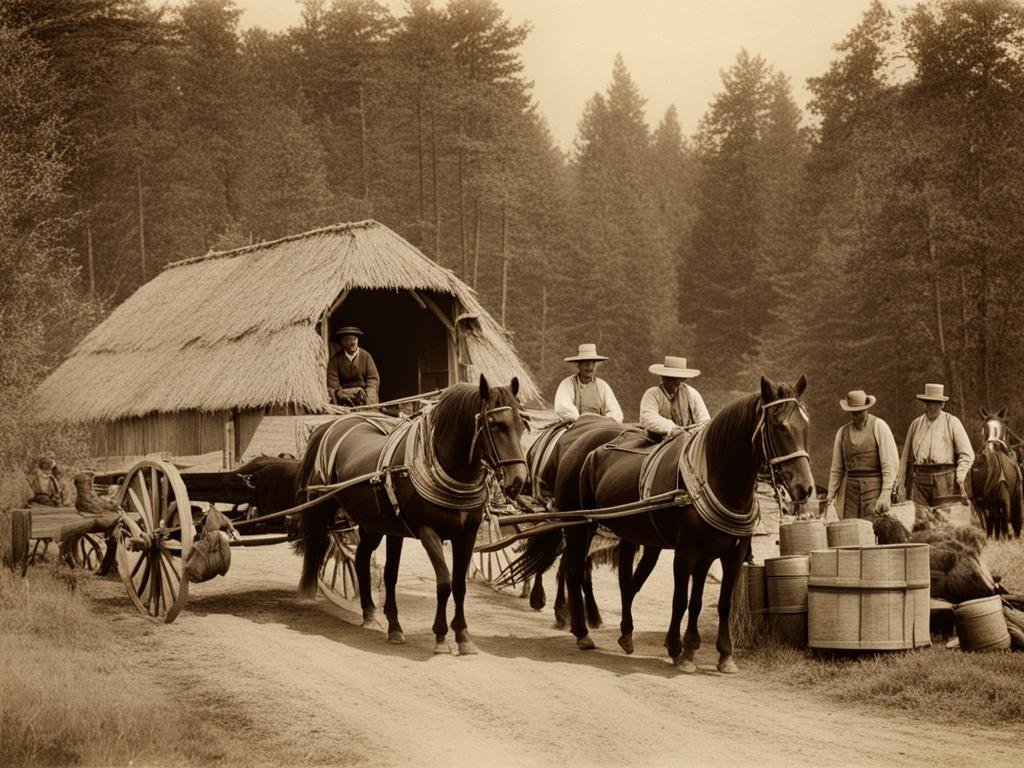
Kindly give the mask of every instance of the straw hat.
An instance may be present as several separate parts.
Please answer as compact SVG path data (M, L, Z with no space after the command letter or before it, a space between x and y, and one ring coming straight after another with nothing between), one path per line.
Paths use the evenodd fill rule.
M654 374L665 377L680 378L692 378L700 375L700 370L689 368L685 357L680 357L666 356L664 360L664 364L654 364L649 367L649 371Z
M596 349L596 344L589 343L587 344L579 344L577 354L573 356L568 356L563 359L567 362L606 361L608 357L597 354Z
M845 398L840 400L839 404L844 411L853 412L857 412L869 409L876 403L876 396L868 395L862 390L854 390L849 392Z
M916 398L922 401L947 402L950 398L944 395L944 384L926 383L924 393L916 395Z
M334 330L333 334L335 337L347 335L362 336L363 332L359 327L348 325L346 326L341 326Z

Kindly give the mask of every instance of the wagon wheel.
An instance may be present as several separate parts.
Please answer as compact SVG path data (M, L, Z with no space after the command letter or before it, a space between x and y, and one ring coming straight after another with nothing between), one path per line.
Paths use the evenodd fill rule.
M510 546L491 552L478 552L472 561L471 576L478 576L491 585L496 586L500 576L506 571L524 545L519 541ZM484 515L478 531L476 545L481 546L498 542L503 536L497 517L488 510ZM513 580L507 585L522 591L528 590L529 584Z
M359 591L355 568L355 552L358 541L358 530L354 528L330 531L328 550L318 576L318 585L321 593L329 600L340 607L349 608L349 601L359 598ZM379 588L382 581L382 568L378 566L375 553L371 558L371 584Z
M133 466L118 489L115 499L126 512L125 518L115 531L118 568L129 596L140 611L156 620L171 623L187 601L188 583L183 564L192 547L194 534L191 509L186 488L176 468L164 462L146 459Z

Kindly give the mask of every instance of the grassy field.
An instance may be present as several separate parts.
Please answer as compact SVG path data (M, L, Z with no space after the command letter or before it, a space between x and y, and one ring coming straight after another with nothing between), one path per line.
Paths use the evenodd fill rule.
M932 647L912 652L894 652L836 658L770 644L743 651L739 656L745 673L808 690L838 703L892 708L910 715L952 724L1007 725L1024 725L1024 653L998 652L972 654L946 649L944 639L935 637ZM986 549L985 558L993 573L1002 576L1002 582L1011 593L1024 594L1024 541L991 543Z
M124 663L124 643L111 622L78 596L75 578L50 566L33 567L24 580L0 568L0 656L4 666L0 681L0 763L7 765L172 765L205 764L217 759L216 740L205 737L203 724L181 706L181 696L162 689L156 671L135 663Z

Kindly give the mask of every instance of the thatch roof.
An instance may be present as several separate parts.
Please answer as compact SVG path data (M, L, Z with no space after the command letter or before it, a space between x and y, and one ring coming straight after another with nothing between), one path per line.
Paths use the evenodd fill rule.
M42 418L70 422L113 420L157 412L206 411L291 404L317 412L328 403L325 379L326 352L316 326L324 310L346 289L413 289L455 296L464 311L473 316L465 347L474 368L499 383L518 375L526 399L539 399L539 393L505 332L481 306L472 289L390 229L372 220L333 226L270 242L173 263L143 286L92 331L36 391Z

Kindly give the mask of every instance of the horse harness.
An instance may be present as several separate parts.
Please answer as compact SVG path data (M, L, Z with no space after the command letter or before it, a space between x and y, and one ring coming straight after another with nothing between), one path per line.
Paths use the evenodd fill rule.
M768 477L780 509L782 508L782 495L777 473L777 466L793 459L804 458L811 459L807 450L798 450L782 455L777 455L770 430L766 428L766 417L769 408L778 406L790 402L795 402L806 420L807 416L802 403L797 397L785 397L762 404L758 422L751 440L753 446L760 435L760 444L763 460L763 468L767 469Z

